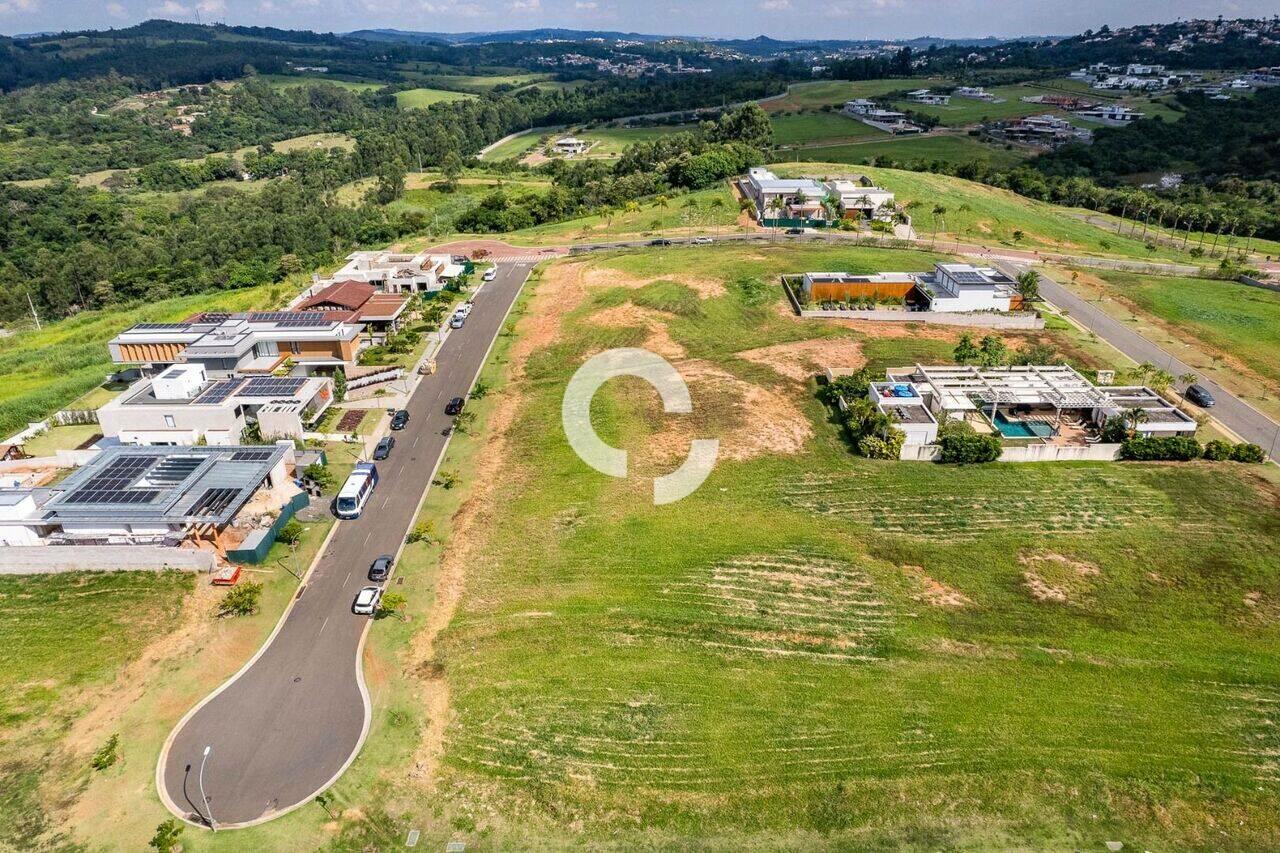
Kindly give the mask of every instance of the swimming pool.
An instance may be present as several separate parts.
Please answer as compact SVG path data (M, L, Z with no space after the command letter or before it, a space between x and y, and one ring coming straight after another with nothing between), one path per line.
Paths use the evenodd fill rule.
M1037 421L1010 420L1001 412L997 412L993 422L1002 435L1007 438L1046 438L1053 435L1053 428L1049 424Z

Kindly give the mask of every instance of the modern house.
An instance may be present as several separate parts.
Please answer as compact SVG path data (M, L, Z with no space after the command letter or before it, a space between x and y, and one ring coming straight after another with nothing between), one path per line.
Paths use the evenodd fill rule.
M314 280L318 284L325 285L336 282L353 281L369 283L388 293L415 293L440 291L448 279L459 277L465 271L463 265L454 263L449 255L422 253L412 254L398 253L387 250L353 252L345 258L347 262L329 281Z
M844 218L873 218L890 219L896 211L894 193L873 185L870 180L864 177L856 179L838 179L829 181L824 185L827 192L837 199L841 213Z
M591 147L591 142L570 136L557 139L552 143L552 148L555 153L565 156L572 156L584 153Z
M842 110L844 114L883 131L896 134L918 133L923 132L923 128L910 122L905 113L881 108L873 102L866 99L857 99L846 102Z
M328 285L314 292L296 305L294 310L327 312L334 317L343 317L346 321L362 324L369 339L377 344L400 329L407 313L410 297L406 294L380 292L375 285L365 282L347 280Z
M827 219L826 210L823 203L828 194L825 186L820 182L811 178L781 179L764 167L749 168L747 177L739 182L743 191L754 203L760 221L779 219Z
M914 103L924 105L935 106L948 105L951 97L950 95L933 93L928 89L919 89L907 93L906 98Z
M952 313L997 312L1003 313L1022 309L1023 301L1014 281L996 269L975 267L967 264L937 263L931 272L886 272L871 274L853 274L837 272L813 272L804 274L800 277L798 298L804 303L839 302L864 299L901 301L908 310Z
M333 369L354 366L361 345L362 323L350 321L339 312L320 311L204 312L177 323L142 323L122 332L108 343L113 363L140 366L146 374L180 363L200 365L208 377L225 377L234 374L271 374L287 365L294 374L332 373Z
M1076 111L1074 115L1086 120L1098 122L1110 126L1124 126L1143 117L1145 115L1124 105L1112 104L1099 106L1089 109Z
M1195 421L1148 387L1097 386L1068 365L1040 365L988 367L958 365L936 366L915 366L887 370L889 387L908 386L937 419L951 418L966 421L977 430L1009 439L1083 445L1098 442L1097 431L1109 418L1122 417L1136 407L1144 412L1133 428L1142 435L1191 435L1198 429ZM909 444L922 431L907 432ZM872 393L883 394L884 386L873 385Z
M1064 118L1049 114L1024 117L1001 124L992 129L993 135L1037 146L1052 148L1075 142L1087 144L1092 141L1092 132L1087 129L1077 128Z
M888 416L894 426L906 435L904 445L926 445L934 443L937 438L938 422L926 403L923 395L912 382L874 382L869 384L868 395L878 411Z
M189 445L203 442L215 446L238 444L247 425L256 423L264 439L301 438L306 426L320 417L333 401L333 382L326 377L233 376L211 380L200 363L181 363L170 366L152 378L143 378L98 410L98 421L105 438L116 438L123 444L150 445Z
M143 447L117 446L108 448L53 487L0 491L0 544L26 546L87 544L176 546L190 539L221 552L239 537L227 533L239 514L259 516L278 512L299 494L288 469L295 463L291 443L269 446L184 447Z
M982 87L976 87L963 86L956 88L953 92L954 97L959 97L993 102L997 99L992 93L988 92Z

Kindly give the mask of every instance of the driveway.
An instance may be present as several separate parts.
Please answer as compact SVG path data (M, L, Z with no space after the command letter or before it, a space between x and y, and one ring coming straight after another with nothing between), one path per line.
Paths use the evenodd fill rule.
M353 598L366 581L368 566L380 554L397 554L447 444L445 405L453 396L466 396L532 267L528 264L501 265L497 278L476 292L475 307L463 328L451 332L437 357L438 372L423 379L407 404L412 417L388 461L378 463L380 482L359 519L338 522L325 548L271 637L247 665L179 722L160 756L156 784L168 809L190 822L227 828L263 822L303 804L333 783L357 755L369 727L369 701L362 674L361 650L372 619L351 614Z
M1148 362L1176 376L1189 373L1200 376L1194 368L1085 300L1077 297L1060 284L1040 274L1040 293L1045 299L1068 312L1072 318L1137 362ZM1217 383L1202 377L1197 380L1199 384L1210 389L1217 403L1208 413L1244 440L1259 445L1275 460L1280 452L1280 425L1245 402ZM1015 276L1024 269L1010 264L997 264L1008 274Z

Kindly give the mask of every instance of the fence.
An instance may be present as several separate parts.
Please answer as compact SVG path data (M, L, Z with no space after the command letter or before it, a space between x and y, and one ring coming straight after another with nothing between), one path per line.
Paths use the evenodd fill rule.
M104 545L33 545L29 546L11 546L0 548L0 574L53 574L77 571L154 571L168 569L188 571L210 571L216 564L215 554L192 549L156 546Z
M1035 444L1004 447L998 461L1015 463L1085 461L1113 461L1119 458L1120 445L1112 443L1102 443L1085 446L1061 446L1046 444ZM937 445L903 445L899 458L904 461L921 461L930 462L937 461L941 454L941 447Z
M799 313L802 318L835 318L882 322L900 322L1002 329L1042 329L1045 324L1042 318L1032 313L966 313L892 310L888 309L844 309L818 310L802 309Z
M239 548L227 550L228 561L247 563L259 563L264 560L271 547L275 542L281 529L293 518L297 511L309 505L310 500L307 494L299 493L281 508L280 514L269 528L254 531L242 542Z
M825 228L834 227L839 224L839 220L833 222L825 220L802 218L766 218L760 220L761 225L768 227L797 228Z

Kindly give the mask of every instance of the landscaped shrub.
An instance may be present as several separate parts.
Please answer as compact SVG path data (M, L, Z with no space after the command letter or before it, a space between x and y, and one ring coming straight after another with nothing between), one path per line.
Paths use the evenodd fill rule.
M329 491L335 484L335 478L332 472L324 465L318 462L309 465L304 469L303 474L304 478L313 482L323 491Z
M1155 436L1151 437L1131 437L1122 444L1120 458L1137 461L1188 461L1198 459L1203 455L1203 448L1195 438L1183 436Z
M1128 427L1123 417L1109 417L1104 423L1100 431L1100 436L1103 442L1110 443L1123 443L1128 437L1129 432Z
M1266 455L1263 449L1258 445L1251 443L1241 443L1236 445L1233 449L1231 459L1237 462L1257 464L1262 463L1266 460Z
M96 770L104 770L117 762L118 756L119 734L113 733L106 742L103 747L96 751L91 761L92 768Z
M993 435L981 435L973 432L971 428L967 431L955 430L940 436L941 454L938 461L949 464L975 464L995 461L1001 456L1002 448L999 438Z
M277 535L277 539L282 542L289 545L296 545L300 540L304 531L303 525L296 519L291 519L283 525Z
M859 454L867 458L896 460L900 458L901 449L905 441L905 433L896 429L890 429L884 438L877 435L865 435L859 441L857 447Z
M838 398L843 398L847 404L851 404L854 400L865 398L870 385L870 373L865 367L854 373L838 377L828 382L820 388L818 394L820 399L829 406L838 406Z
M1218 439L1214 439L1206 443L1203 453L1203 458L1210 461L1227 461L1232 459L1234 447L1230 442Z
M251 615L258 611L258 602L264 585L256 582L245 582L232 588L223 599L219 607L219 616L236 616Z

